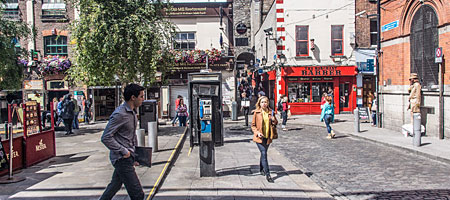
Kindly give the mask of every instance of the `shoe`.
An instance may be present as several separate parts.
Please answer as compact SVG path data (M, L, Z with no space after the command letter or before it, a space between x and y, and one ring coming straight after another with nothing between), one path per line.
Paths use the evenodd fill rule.
M63 135L67 135L65 136L72 134L70 133L66 133Z
M285 131L289 130L286 128L281 129L284 131Z
M274 181L270 175L268 175L270 174L266 175L266 178L269 183L274 183Z
M265 174L264 170L260 170L260 174L263 176L265 176Z
M335 137L335 133L334 130L331 130L331 137L334 138Z
M326 138L328 139L332 139L332 135L330 134L328 134Z
M375 127L377 126L373 124L370 126Z

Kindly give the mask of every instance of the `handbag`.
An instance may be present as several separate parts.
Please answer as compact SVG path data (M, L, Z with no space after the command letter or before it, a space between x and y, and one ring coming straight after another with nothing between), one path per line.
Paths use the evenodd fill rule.
M152 147L144 147L136 146L135 148L135 152L136 156L135 159L139 164L144 166L151 167L152 149Z
M271 139L277 139L278 137L277 130L275 125L270 125L270 130L272 134L271 135Z

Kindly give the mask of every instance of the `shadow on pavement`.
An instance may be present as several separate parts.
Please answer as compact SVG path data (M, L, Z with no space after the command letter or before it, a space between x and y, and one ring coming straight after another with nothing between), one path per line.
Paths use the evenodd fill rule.
M224 143L247 143L252 141L252 139L243 139L239 140L225 140Z
M242 166L226 168L218 169L216 171L216 175L219 176L239 175L250 176L261 176L259 170L260 165L245 165L247 166ZM291 174L302 174L303 172L299 170L287 171L280 165L270 165L270 172L277 175L278 178L284 176Z

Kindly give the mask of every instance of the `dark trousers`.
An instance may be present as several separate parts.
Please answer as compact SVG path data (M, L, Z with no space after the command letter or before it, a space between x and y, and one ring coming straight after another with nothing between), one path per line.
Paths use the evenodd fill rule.
M123 184L124 184L128 194L132 200L144 200L144 193L141 185L137 175L136 174L134 166L134 160L132 156L128 158L124 158L117 161L114 165L115 170L114 171L111 182L108 185L102 196L101 195L100 200L109 200L113 198L116 193L120 190Z
M64 127L65 125L66 134L68 134L72 133L72 128L73 118L69 118L71 119L63 119Z
M269 147L268 143L267 145L267 140L268 139L264 138L262 139L262 143L256 143L259 150L261 154L260 159L260 171L264 171L266 175L269 175L270 173L268 161L267 156L267 151Z
M72 126L73 124L73 129L79 129L79 123L78 118L79 112L74 112L74 118L73 122Z
M376 117L376 111L372 111L372 119L373 125L376 125L377 124Z
M324 117L324 121L326 125L328 133L331 133L332 128L331 128L330 124L332 120L332 115L330 114L326 114Z
M90 116L89 110L86 111L85 109L84 114L84 120L86 124L89 124L89 120Z
M186 124L187 116L178 116L179 122L179 126L186 126Z
M245 126L248 126L248 119L249 109L250 111L249 107L243 107L243 113L245 117Z
M289 111L282 111L281 115L282 117L282 125L284 125L285 126L287 122L288 115L287 112Z

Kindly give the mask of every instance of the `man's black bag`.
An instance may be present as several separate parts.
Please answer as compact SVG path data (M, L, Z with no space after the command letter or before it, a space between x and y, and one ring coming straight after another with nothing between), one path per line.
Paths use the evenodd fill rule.
M153 147L142 147L136 146L136 160L139 164L144 166L151 167L152 148Z
M281 101L282 100L278 101L277 106L277 111L281 111L279 112L283 111L283 106Z

